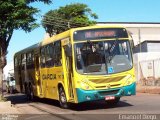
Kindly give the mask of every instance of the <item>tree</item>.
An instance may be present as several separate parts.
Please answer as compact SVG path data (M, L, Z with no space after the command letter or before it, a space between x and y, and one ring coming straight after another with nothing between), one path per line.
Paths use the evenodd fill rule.
M30 7L30 3L35 2L43 2L47 4L51 3L51 0L0 0L0 84L1 86L2 74L3 68L5 67L6 63L6 59L7 49L12 36L14 30L21 29L27 32L29 32L35 28L38 27L38 23L37 25L36 20L34 17L35 14L39 12L39 10L38 9L31 6Z
M58 8L60 9L52 10L50 11L45 14L42 20L42 24L48 34L49 33L51 37L52 35L60 33L69 29L72 28L87 26L92 25L96 23L96 21L90 20L89 17L96 19L99 17L95 14L97 13L92 13L91 9L85 4L77 3L73 4L67 5L63 7Z

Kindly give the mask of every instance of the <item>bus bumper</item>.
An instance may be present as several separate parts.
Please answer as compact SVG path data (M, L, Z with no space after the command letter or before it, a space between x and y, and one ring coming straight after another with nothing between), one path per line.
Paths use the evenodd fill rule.
M103 90L85 90L78 88L76 89L77 95L77 97L78 103L83 102L89 101L100 100L105 100L105 97L108 96L113 96L117 97L128 96L135 95L136 93L136 83L133 83L130 85L119 88L110 89L108 90L109 89Z

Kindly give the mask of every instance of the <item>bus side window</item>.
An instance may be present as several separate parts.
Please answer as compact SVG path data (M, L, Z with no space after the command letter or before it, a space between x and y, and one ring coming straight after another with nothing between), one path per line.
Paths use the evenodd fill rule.
M22 54L21 59L22 66L21 70L25 70L26 58L26 54Z
M46 46L46 67L53 67L54 65L53 57L54 51L53 44L50 44Z
M45 66L45 47L42 47L41 50L40 58L40 62L41 68L44 68Z
M27 69L34 69L34 61L33 52L30 52L26 54L27 58L27 63L26 61L27 65Z
M17 68L18 64L18 60L17 55L14 59L14 67Z
M55 66L61 66L62 65L61 62L62 55L61 54L61 41L56 41L54 44L54 49L55 51L54 54L55 52L54 57L54 62Z

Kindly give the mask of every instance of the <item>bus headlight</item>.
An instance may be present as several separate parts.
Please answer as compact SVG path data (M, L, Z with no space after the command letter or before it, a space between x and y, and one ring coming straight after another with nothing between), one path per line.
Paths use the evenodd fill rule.
M126 85L130 85L132 82L129 80L127 80L126 83Z
M126 76L126 79L124 85L125 86L132 84L133 82L134 77L131 76L131 75L127 75L129 76Z
M87 90L91 90L92 88L89 84L83 81L81 81L80 86L82 89Z
M88 90L90 88L89 85L83 82L80 83L82 84L80 84L82 89Z

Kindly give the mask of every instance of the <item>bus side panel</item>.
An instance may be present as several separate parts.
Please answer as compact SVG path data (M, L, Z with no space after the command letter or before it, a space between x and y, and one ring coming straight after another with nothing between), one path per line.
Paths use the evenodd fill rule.
M58 87L57 87L59 82L62 83L63 83L64 79L63 81L63 73L62 75L63 71L63 70L61 66L60 67L48 68L47 73L48 77L47 82L48 80L48 87L47 94L48 92L47 97L49 98L58 100L59 96L58 98Z
M16 84L16 90L19 92L24 92L24 85L23 84L24 82L22 78L22 70L21 61L21 57L19 56L15 56L14 59L14 73Z
M18 67L16 66L14 66L14 71L16 83L16 90L19 92L21 92L20 85L20 81L19 76Z
M47 72L46 68L41 68L40 71L40 79L42 83L42 87L41 85L42 89L42 96L45 97L47 96L48 83L47 80L47 74L46 70Z
M37 96L36 82L35 77L35 68L34 63L29 63L31 64L27 64L27 68L26 73L27 71L27 76L26 77L28 78L27 81L25 81L29 86L30 84L33 90L34 95Z

